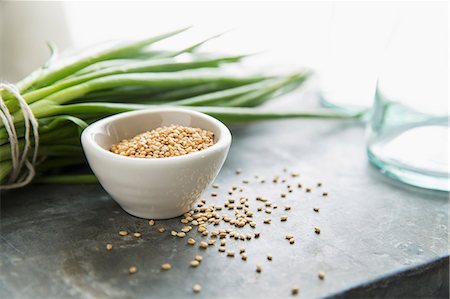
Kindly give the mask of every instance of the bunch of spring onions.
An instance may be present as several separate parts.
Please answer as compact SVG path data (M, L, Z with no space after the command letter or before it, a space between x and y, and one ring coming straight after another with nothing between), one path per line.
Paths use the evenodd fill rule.
M336 113L267 112L256 107L279 95L290 91L301 85L308 77L307 72L299 72L281 76L255 75L238 76L228 74L222 70L224 64L237 64L245 56L220 56L203 53L198 49L205 41L178 51L158 51L152 48L154 43L173 36L186 30L182 29L135 42L123 42L106 48L86 51L70 56L60 58L54 50L49 62L15 85L18 91L28 105L38 122L39 144L37 155L36 177L43 181L80 182L91 181L91 176L44 177L53 169L85 162L79 139L81 131L89 124L101 118L120 112L157 107L161 105L182 106L209 114L226 122L295 117L343 117ZM23 108L13 94L6 89L0 89L0 95L11 116L21 152L30 140L26 138L28 128L24 124ZM11 183L11 173L15 170L11 158L11 137L6 129L3 117L0 126L0 185Z

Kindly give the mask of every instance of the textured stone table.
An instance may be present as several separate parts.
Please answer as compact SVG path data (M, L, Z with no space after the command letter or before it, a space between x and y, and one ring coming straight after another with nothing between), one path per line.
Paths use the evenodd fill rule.
M382 176L367 163L364 144L364 127L351 121L289 120L233 127L234 142L229 157L217 180L220 185L219 196L211 201L208 191L205 195L209 202L220 202L228 198L227 192L232 185L244 186L243 194L251 198L252 207L256 208L254 197L261 195L270 197L274 203L292 205L292 211L273 210L271 225L262 224L265 213L254 213L261 238L238 242L227 241L227 246L236 250L245 245L249 259L245 262L238 257L229 259L214 246L205 250L186 245L186 239L173 238L169 232L159 233L155 228L180 229L179 219L160 221L153 228L144 220L127 215L98 185L35 185L19 190L2 193L1 210L0 267L0 298L207 298L264 297L271 298L290 297L291 287L300 287L299 298L340 297L448 297L448 194L422 190L395 182ZM283 186L271 182L272 177L277 174L295 184L300 181L304 186L283 198L279 196ZM142 232L142 238L119 237L117 232L122 229ZM204 257L199 268L190 268L189 263L197 253ZM289 232L296 236L296 243L290 246L283 236ZM191 289L195 282L203 286L202 294L194 294ZM161 272L160 265L166 261L172 264L172 271ZM299 178L292 178L282 170L286 168L300 173ZM138 273L129 276L127 270L130 265L138 266ZM279 215L285 212L289 217L288 222L279 222ZM264 266L261 274L254 272L257 262ZM104 249L107 242L114 243L114 249L109 252ZM265 184L258 183L254 175L267 178ZM320 270L327 274L323 281L316 276ZM321 228L321 235L314 234L315 225ZM238 176L233 172L240 167L244 172ZM265 260L268 253L273 255L273 262ZM304 191L307 186L313 186L311 194ZM251 182L247 185L240 183L245 177ZM195 230L188 234L201 239ZM313 212L312 207L320 207L320 213ZM323 191L329 192L328 198L320 195ZM324 183L320 189L315 186L319 181Z

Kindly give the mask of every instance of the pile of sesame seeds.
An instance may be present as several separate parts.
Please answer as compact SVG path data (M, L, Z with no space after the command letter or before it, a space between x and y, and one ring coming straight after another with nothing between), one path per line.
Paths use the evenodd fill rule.
M264 270L269 263L275 263L280 259L268 252L264 255L259 257L248 253L245 247L246 243L259 238L265 238L257 228L261 225L270 229L274 220L284 224L289 221L289 214L294 213L297 208L295 202L286 202L288 197L292 199L302 197L301 193L307 193L324 199L328 198L328 192L323 192L322 182L316 183L317 191L310 183L306 188L299 182L292 183L291 180L298 180L299 173L288 173L284 170L286 174L282 176L276 176L271 180L265 180L255 175L255 180L240 179L243 185L236 184L225 188L216 183L211 186L215 192L210 193L210 200L202 199L188 212L183 215L179 220L181 224L179 228L168 229L162 225L165 221L148 220L148 226L156 228L159 233L168 233L175 238L183 240L187 246L198 248L199 255L195 256L193 260L187 261L184 267L199 268L203 259L200 253L214 249L220 254L227 258L232 259L238 257L245 263L253 263L254 271L259 275L264 275ZM277 193L280 195L271 197L260 196L250 197L245 194L246 184L265 184L272 181L271 191L279 189L288 191ZM295 246L296 241L292 231L283 231L281 237L287 240L286 246ZM142 237L140 232L122 230L118 232L120 237L132 236L136 238ZM321 201L315 201L315 205L310 208L312 218L321 210L317 205ZM166 262L160 265L161 271L170 271L172 267L171 263ZM201 293L202 287L196 281L191 288L194 293ZM311 226L311 234L318 236L322 231L319 226ZM293 284L290 294L296 297L300 292L299 287ZM325 280L325 273L318 268L316 274L319 280ZM128 274L135 274L138 270L136 265L131 265L128 270ZM105 248L109 251L113 250L112 244L108 243ZM271 238L279 234L275 231L266 237ZM242 172L239 168L235 173L239 179ZM236 244L244 244L237 250ZM181 265L174 265L175 269Z
M111 146L110 151L120 155L135 158L164 158L184 155L199 151L206 149L214 144L214 134L209 131L201 129L176 125L169 125L151 130L138 135L130 139L125 139L118 143Z

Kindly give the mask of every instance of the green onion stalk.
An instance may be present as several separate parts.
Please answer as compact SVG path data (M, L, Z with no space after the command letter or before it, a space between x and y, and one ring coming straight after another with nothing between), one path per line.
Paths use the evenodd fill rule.
M258 108L264 103L299 87L311 74L305 70L283 75L235 75L225 70L227 65L237 65L246 55L225 56L202 52L198 48L211 38L177 51L159 51L152 48L154 44L183 32L186 28L134 42L123 42L98 49L90 49L71 56L59 56L55 47L50 45L52 55L48 62L14 86L32 114L24 113L24 107L14 94L6 88L0 88L2 106L0 128L0 185L6 189L28 171L23 160L17 162L20 155L31 156L30 146L38 149L32 167L34 181L61 183L83 183L97 181L92 175L81 175L51 176L55 169L85 163L80 143L80 132L91 123L106 116L122 112L166 106L181 106L208 114L227 123L242 121L293 118L354 118L359 116L333 112L279 111L269 111ZM29 119L34 116L37 123L34 127L39 138L32 138ZM19 187L27 184L15 184Z

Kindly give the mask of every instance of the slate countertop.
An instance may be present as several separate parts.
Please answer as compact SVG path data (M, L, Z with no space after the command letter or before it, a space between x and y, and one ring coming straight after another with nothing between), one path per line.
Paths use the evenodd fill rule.
M233 127L233 145L224 167L217 179L219 197L210 198L211 189L204 194L209 203L219 203L228 198L227 191L234 185L243 186L243 194L251 198L253 210L260 205L253 200L257 196L268 196L281 207L272 211L270 225L263 224L264 212L254 212L261 238L248 241L227 240L227 247L237 250L244 245L248 255L246 263L238 257L230 258L219 252L216 245L204 250L186 244L186 239L172 237L169 232L182 226L178 219L159 221L152 228L146 221L126 214L99 185L33 185L22 189L2 193L0 255L0 298L219 298L251 297L270 298L291 297L291 288L300 287L299 298L342 297L448 297L448 194L423 190L392 181L379 173L367 161L364 142L364 127L352 121L314 120L284 120L275 122L264 122ZM271 182L276 174L293 185L301 181L303 188L296 188L283 199L279 196L285 186ZM117 236L120 229L142 232L141 239ZM190 268L189 263L197 253L204 257L199 268ZM286 233L294 233L297 242L292 246L283 238ZM197 282L203 286L201 294L194 294L191 287ZM172 263L172 270L161 272L160 265L165 262ZM138 266L138 273L129 276L127 270L130 265ZM108 241L114 244L113 251L105 251L105 245ZM262 274L255 273L255 266L258 262L263 268ZM288 214L288 222L279 222L280 214ZM155 229L161 226L167 227L167 233L160 233ZM301 175L295 179L288 175L293 170ZM324 281L317 278L319 270L325 273ZM291 212L281 209L286 204L293 206ZM196 230L187 234L201 240ZM320 235L314 233L314 226L322 228ZM273 261L267 261L266 254L273 254ZM255 175L268 181L262 185ZM307 186L312 186L312 193L304 192ZM236 175L235 168L242 168L242 174ZM242 184L242 179L248 179L250 184ZM313 207L320 207L319 213L313 211ZM320 180L322 187L315 186ZM329 192L324 198L322 192Z

